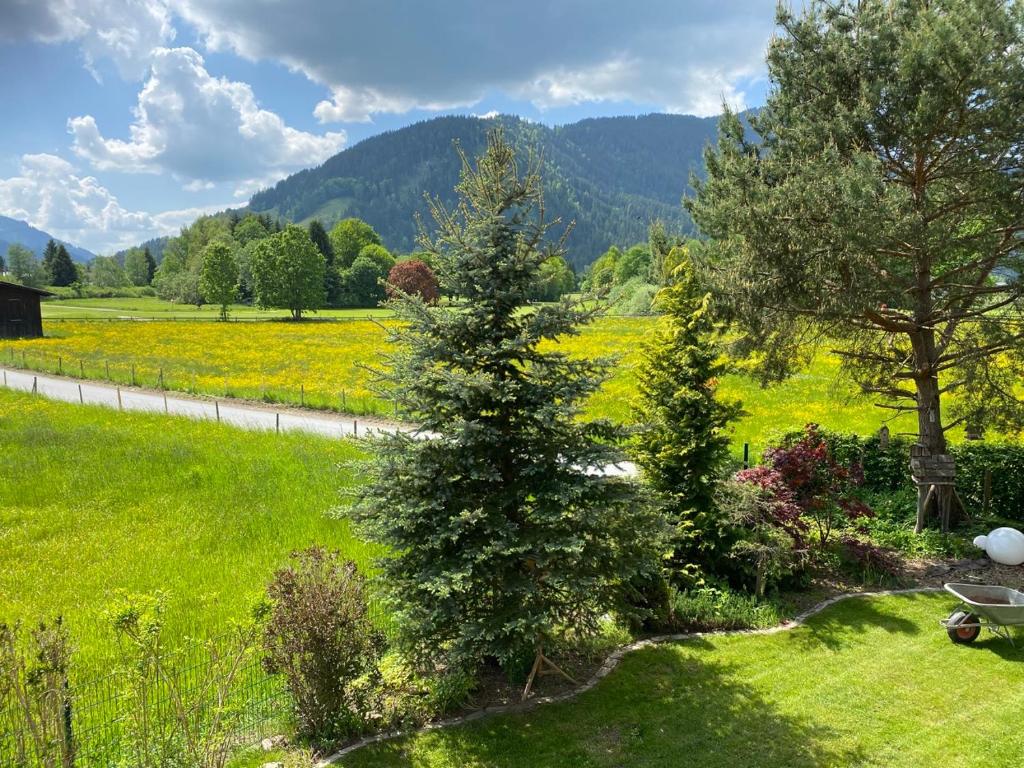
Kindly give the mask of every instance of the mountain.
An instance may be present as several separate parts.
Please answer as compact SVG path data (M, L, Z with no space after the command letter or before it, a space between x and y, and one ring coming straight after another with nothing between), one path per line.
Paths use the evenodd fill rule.
M681 205L691 171L703 172L702 149L716 136L717 118L654 114L644 116L589 119L554 128L508 116L487 119L455 116L440 117L369 138L335 155L316 168L301 171L252 196L248 208L301 223L317 217L328 227L341 218L355 216L370 222L393 251L415 250L416 213L430 226L424 195L436 196L451 205L461 163L452 143L456 140L471 158L483 151L488 130L500 124L524 155L529 147L542 155L547 216L577 223L568 243L570 261L579 269L592 261L612 244L625 245L646 240L649 222L660 218L671 232L690 234L693 226Z
M5 255L9 246L13 244L20 244L35 252L37 256L42 257L47 242L52 238L58 242L63 242L73 260L83 263L91 261L96 255L85 249L60 240L47 233L37 229L22 221L0 215L0 254Z

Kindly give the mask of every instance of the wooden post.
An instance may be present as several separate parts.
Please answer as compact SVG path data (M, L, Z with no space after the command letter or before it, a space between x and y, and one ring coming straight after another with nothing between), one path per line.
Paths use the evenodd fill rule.
M304 408L304 384L300 384L300 406Z
M32 394L38 394L38 382L37 377L33 376Z
M219 402L215 399L215 407L216 419L219 424L220 421Z
M354 418L353 423L353 427L354 435L358 437L358 422Z
M105 359L105 379L109 381L110 380L109 361Z
M276 431L277 434L280 434L280 413L278 412L279 413L275 413L276 419L275 421Z
M743 448L743 468L748 470L749 466L749 443L745 442Z
M132 386L136 386L136 377L135 366L133 363L131 366L131 384Z
M165 389L164 382L164 378L163 369L161 366L159 369L159 387L161 390Z
M120 387L117 387L116 390L117 394L118 408L119 412L123 410L123 406L121 392Z
M84 404L84 398L83 394L82 385L78 383L78 390L80 398L80 404Z
M63 376L62 356L58 354L58 373Z
M168 401L166 391L165 391L163 395L163 400L164 404L165 414L169 413L168 405Z
M84 363L80 358L80 378L84 379Z
M987 514L990 510L992 488L991 490L992 474L990 468L986 468L983 477L983 509Z

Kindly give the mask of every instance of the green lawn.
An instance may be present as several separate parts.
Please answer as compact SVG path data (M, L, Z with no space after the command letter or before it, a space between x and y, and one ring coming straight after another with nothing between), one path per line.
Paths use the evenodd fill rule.
M583 767L816 768L820 766L1007 766L1019 764L1024 742L1019 714L1024 710L1024 650L1015 650L1004 640L989 636L971 647L953 646L936 623L954 606L948 595L848 599L813 618L806 627L774 635L709 637L647 649L628 655L614 673L575 701L382 744L355 753L340 764L352 767L413 766L420 768L542 768Z
M347 524L331 513L346 502L342 487L353 484L353 471L344 465L362 455L352 443L309 436L248 432L212 423L62 404L0 390L0 621L33 621L62 614L68 623L82 660L92 666L111 636L100 614L118 588L149 595L159 590L168 592L168 629L172 640L185 634L202 636L223 631L228 620L246 615L261 595L273 571L287 561L289 551L315 543L339 549L365 566L371 553L350 535Z

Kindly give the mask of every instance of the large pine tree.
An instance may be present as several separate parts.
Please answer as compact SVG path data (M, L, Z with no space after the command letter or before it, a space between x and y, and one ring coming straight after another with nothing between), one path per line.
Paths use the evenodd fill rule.
M420 658L472 665L490 657L514 669L532 662L534 672L547 662L545 651L562 630L585 632L611 607L623 583L653 563L657 519L637 502L631 482L593 471L619 458L613 444L620 434L610 424L580 420L580 403L601 384L607 368L603 362L569 357L543 343L576 332L594 313L568 303L532 309L528 299L544 261L562 246L547 246L541 179L533 164L520 176L513 149L500 132L491 135L486 153L473 165L464 155L457 207L452 211L433 201L436 236L422 235L422 246L435 256L443 286L460 306L428 306L412 295L391 302L402 323L392 333L399 348L385 377L400 405L431 439L398 434L380 438L376 473L356 513L365 532L390 550L381 563L383 582L395 610L407 648Z

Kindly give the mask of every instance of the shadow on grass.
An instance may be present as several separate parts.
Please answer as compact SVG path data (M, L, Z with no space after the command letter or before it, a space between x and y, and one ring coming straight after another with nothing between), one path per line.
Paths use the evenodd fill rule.
M679 768L684 765L705 768L736 768L755 765L761 768L807 768L860 764L864 759L857 749L844 745L841 735L826 723L798 718L782 713L755 688L742 681L731 666L701 661L683 647L665 646L630 654L615 673L575 702L541 708L530 713L487 720L469 726L434 732L417 738L389 743L352 755L344 766L475 766L519 768L609 767Z
M922 631L917 621L898 615L893 605L870 597L855 597L843 601L808 620L804 629L790 636L793 641L808 649L818 646L824 646L833 650L838 650L857 642L858 637L870 631L881 629L891 634L917 635ZM900 599L912 602L924 599L934 599L934 595L920 593L901 595Z

